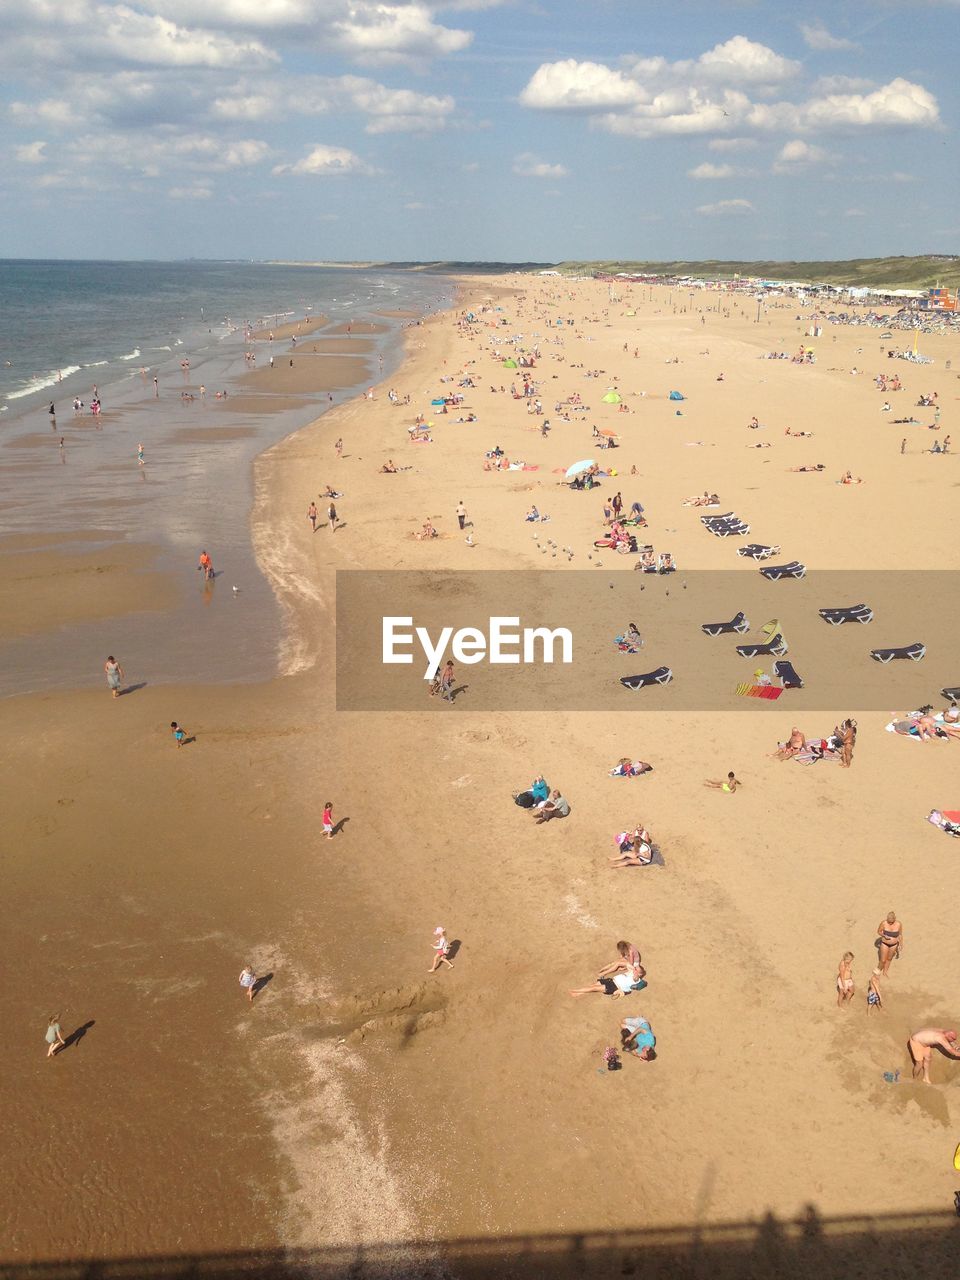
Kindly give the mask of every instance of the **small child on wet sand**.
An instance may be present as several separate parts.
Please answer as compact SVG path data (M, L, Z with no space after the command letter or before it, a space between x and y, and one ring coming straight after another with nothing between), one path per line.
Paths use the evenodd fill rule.
M867 998L867 1013L870 1014L875 1010L882 1010L882 1002L879 985L877 981L878 973L875 971L871 976L868 983Z
M239 976L239 982L249 1001L252 1002L254 998L257 981L257 976L254 970L248 965L244 967Z
M844 952L838 967L837 986L837 1004L840 1008L853 999L855 988L852 971L853 952Z
M322 817L322 825L324 834L327 839L333 839L333 824L332 801L324 802Z
M715 780L705 780L704 786L713 789L718 789L726 793L732 794L744 784L736 779L733 771L728 772L727 781Z
M437 926L434 931L435 939L433 946L435 953L433 964L428 973L432 974L443 964L450 968L454 967L447 957L450 946L445 934L444 926Z
M183 746L186 738L186 734L182 727L175 720L170 726L178 748Z

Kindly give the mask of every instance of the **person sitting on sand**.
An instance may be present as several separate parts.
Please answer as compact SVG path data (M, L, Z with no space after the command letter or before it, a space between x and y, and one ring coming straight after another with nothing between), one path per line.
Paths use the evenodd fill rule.
M621 1024L621 1048L622 1052L628 1053L644 1061L653 1061L656 1057L656 1038L651 1028L649 1021L642 1016L625 1018Z
M530 522L540 522L542 518L535 504L526 512L525 521Z
M550 788L543 775L537 775L530 787L530 793L533 798L535 806L540 807L546 803L550 795Z
M386 463L381 466L381 473L390 474L398 473L398 468L392 459L388 459Z
M609 772L609 776L628 777L640 776L653 771L653 766L643 761L634 761L624 756Z
M926 1027L912 1033L908 1041L908 1048L913 1064L913 1079L920 1079L930 1085L929 1066L933 1048L936 1047L951 1057L960 1058L960 1051L955 1047L957 1039L956 1031L949 1029Z
M728 774L726 781L716 780L704 780L704 786L713 789L719 789L725 793L732 794L744 784L737 779L731 770Z
M758 420L756 416L753 416L749 424L748 425L748 429L756 430L760 429L760 425Z
M862 484L863 481L861 477L854 478L848 469L837 483L843 485Z
M960 707L955 699L952 699L949 707L945 708L942 714L942 719L945 724L949 723L954 724L960 721Z
M623 635L623 641L628 645L638 649L643 646L643 640L636 623L631 621L628 626Z
M787 469L791 472L822 472L825 468L825 464L818 464L814 465L806 465L794 467Z
M343 497L342 492L334 490L333 487L328 484L325 488L323 496L329 499L335 500Z
M550 798L539 807L536 819L538 825L557 817L563 818L569 815L570 809L568 803L558 790L554 789Z
M429 517L423 524L422 529L414 533L414 537L419 540L431 539L439 536Z
M612 868L620 868L649 865L652 861L652 837L642 824L638 824L632 833L622 833L617 839L619 853L609 858Z
M779 745L777 750L772 757L781 760L787 760L801 752L806 746L805 736L798 727L793 727L788 742Z
M644 550L641 554L637 567L644 571L649 570L655 570L657 566L656 557L654 550L650 548Z

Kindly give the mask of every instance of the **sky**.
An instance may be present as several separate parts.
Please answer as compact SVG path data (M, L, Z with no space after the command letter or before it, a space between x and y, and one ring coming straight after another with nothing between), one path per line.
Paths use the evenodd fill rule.
M165 0L0 0L1 257L326 260L813 259L960 252L960 185L958 179L960 0L813 0L801 7L778 0Z

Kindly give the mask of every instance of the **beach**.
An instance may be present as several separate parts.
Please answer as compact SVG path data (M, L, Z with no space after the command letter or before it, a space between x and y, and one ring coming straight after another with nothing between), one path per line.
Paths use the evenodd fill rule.
M318 364L364 363L374 395L349 399L256 457L249 524L258 567L271 587L278 674L257 683L152 679L146 620L137 653L116 651L134 691L112 700L98 660L87 685L1 701L8 943L5 1129L0 1263L329 1249L339 1264L371 1251L370 1274L467 1274L462 1241L502 1243L490 1272L565 1251L556 1241L593 1238L606 1273L644 1247L630 1233L679 1229L682 1245L732 1224L750 1241L766 1226L854 1219L876 1241L896 1214L936 1214L952 1204L958 1067L935 1057L932 1086L911 1081L905 1041L916 1027L955 1025L954 845L923 818L932 807L960 807L953 741L914 742L883 730L916 680L945 662L923 615L837 630L837 661L867 672L871 701L824 705L809 687L778 699L650 710L617 679L675 660L670 650L619 654L605 619L594 637L616 710L586 698L513 711L483 701L520 677L478 667L450 707L422 692L421 709L348 710L338 685L337 571L476 571L610 577L625 605L642 607L635 556L597 555L605 498L617 491L645 508L638 540L674 556L678 593L685 574L716 574L734 614L737 576L758 572L732 539L709 537L686 498L707 491L810 572L956 570L952 504L958 459L928 453L956 424L956 338L922 335L929 366L888 359L880 328L832 326L809 338L810 305L668 289L516 275L460 279L456 308L405 329L405 361L382 379L369 364L378 318L297 342L275 337L277 368L247 375L251 414L273 371L281 402L326 391ZM0 596L17 602L3 637L48 646L60 617L104 624L126 607L150 615L174 608L178 590L145 550L99 575L86 552L34 546L0 581ZM859 724L852 768L771 758L795 723L817 738L851 715ZM648 987L621 1000L568 996L614 958L618 938L640 947ZM893 908L904 923L904 944L874 1016L865 1010L877 923ZM657 1033L657 1060L603 1069L622 1017L641 1013ZM642 822L652 831L665 865L612 871L613 835ZM570 801L570 816L539 827L511 799L540 773ZM259 624L220 583L203 660L215 666L217 636ZM884 667L877 697L869 648L928 639L929 659ZM579 460L600 459L618 472L588 493L571 492L562 473ZM45 1019L59 1012L65 1034L83 1034L51 1062L42 1056ZM453 970L427 975L436 925L456 944ZM856 999L836 1008L837 961L853 951ZM247 962L269 979L248 1006L236 976ZM509 393L527 371L538 384L542 416ZM652 763L647 777L609 777L622 756ZM485 470L495 445L534 470ZM881 394L871 379L896 367L905 389ZM938 431L917 396L936 389L943 412ZM591 426L619 433L619 448L598 453ZM731 771L744 783L734 795L703 787ZM538 346L533 369L505 368L503 359ZM320 812L329 798L340 830L323 840ZM327 528L325 486L334 487L340 528ZM462 406L434 406L469 376ZM194 740L178 750L168 727L176 719ZM764 358L805 347L816 363ZM407 438L422 412L432 443ZM74 570L65 604L50 581ZM590 412L554 409L578 394ZM321 509L315 534L304 515L311 500ZM593 596L580 586L590 636ZM523 519L533 503L549 523Z

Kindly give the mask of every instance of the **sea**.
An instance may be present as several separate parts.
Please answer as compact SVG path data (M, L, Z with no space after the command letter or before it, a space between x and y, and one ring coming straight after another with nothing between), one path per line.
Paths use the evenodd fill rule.
M282 626L279 607L253 556L250 535L254 460L259 453L373 382L386 381L401 359L403 327L452 304L455 284L447 277L422 273L240 262L0 261L0 555L17 557L50 547L54 533L58 550L88 553L120 542L149 544L152 568L174 574L184 600L168 617L136 613L94 623L72 623L0 644L0 696L87 685L101 677L105 652L126 655L125 669L156 683L256 681L276 675ZM357 365L356 381L316 395L298 395L277 411L233 415L227 406L247 371L245 333L321 316L336 324L372 321L384 331L368 337L375 350ZM196 557L209 544L218 572L215 593L197 591ZM228 399L216 404L218 433L196 431L211 421L215 391L227 391ZM104 411L94 420L89 407L95 386ZM181 391L195 395L203 382L207 400L182 401ZM145 444L146 466L137 466L137 445ZM262 368L266 343L256 343Z

